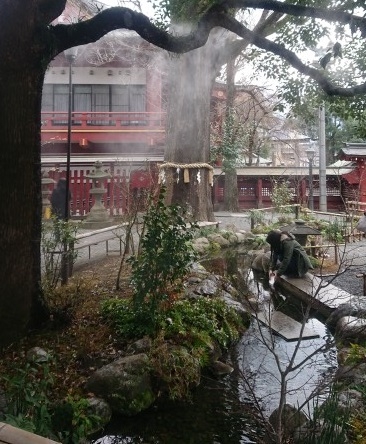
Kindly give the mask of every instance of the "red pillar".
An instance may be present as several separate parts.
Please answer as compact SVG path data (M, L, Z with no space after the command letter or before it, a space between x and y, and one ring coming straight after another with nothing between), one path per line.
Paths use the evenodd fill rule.
M257 206L258 208L262 208L263 204L263 197L262 195L263 183L261 178L258 178L257 181L257 192L256 190L257 198Z

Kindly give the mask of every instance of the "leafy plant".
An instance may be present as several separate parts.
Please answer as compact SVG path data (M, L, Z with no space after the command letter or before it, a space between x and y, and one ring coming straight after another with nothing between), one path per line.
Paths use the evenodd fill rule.
M253 209L249 210L249 213L251 221L252 228L256 227L255 226L264 224L265 220L265 216L264 212L257 209Z
M85 438L101 426L101 417L91 413L89 403L87 399L83 398L68 396L64 401L53 408L52 421L52 427L59 439L66 444L72 444L84 442Z
M292 194L291 190L287 181L273 181L272 200L274 206L277 211L282 214L291 212L293 208L286 206L291 204L292 200Z
M150 323L151 328L155 328L157 315L164 308L164 304L169 304L171 296L180 291L183 277L187 274L189 267L194 255L190 242L193 238L193 230L197 228L195 223L187 224L185 218L185 211L179 206L166 206L164 202L165 190L162 189L156 202L151 202L144 218L145 231L140 244L140 251L138 256L131 257L129 261L132 271L131 283L134 289L133 304L136 311L147 311L146 322Z
M199 385L201 372L200 372L202 356L206 352L201 348L187 348L182 346L172 345L165 341L163 337L159 337L154 341L152 349L150 353L150 360L153 373L166 388L171 399L180 399L189 397L191 387Z
M234 341L238 339L239 333L243 328L243 324L240 318L232 308L228 307L226 303L220 299L216 298L213 299L201 297L195 300L183 300L177 301L167 313L164 321L163 328L167 338L172 337L179 341L205 336L216 340L221 347L226 348Z
M57 285L61 278L62 258L64 257L69 265L70 267L76 261L77 254L73 247L75 243L78 227L71 222L58 219L53 217L50 222L44 222L42 226L41 243L41 252L44 260L43 265L44 268L42 276L42 286L45 292L52 291Z
M326 225L325 226L322 231L322 235L328 239L328 241L333 242L337 244L342 242L343 240L343 231L344 227L342 223L337 220L339 219L336 219L332 222L330 222Z
M153 323L151 319L148 319L150 315L148 311L141 307L135 307L131 300L123 299L110 299L103 302L101 312L104 317L109 321L110 321L116 333L119 337L128 339L135 338L139 338L145 335L153 335L155 330L151 327ZM155 317L155 323L157 320Z
M70 395L61 405L68 407L61 411L60 406L55 407L51 394L54 385L53 370L55 360L51 357L43 362L30 361L19 367L19 361L16 367L10 374L1 376L0 381L6 395L6 410L4 416L4 422L51 439L61 439L64 444L78 444L100 425L100 418L95 415L91 414L88 401L83 398L74 398Z
M14 373L10 376L5 375L1 377L1 381L4 386L7 399L7 407L5 415L5 421L15 426L24 427L29 431L45 436L49 436L51 432L50 425L51 421L49 392L53 384L53 379L51 369L51 360L42 363L32 362L28 362L22 367L18 367Z
M315 407L314 414L311 424L312 426L307 437L301 441L304 444L344 444L347 440L347 435L349 428L350 409L348 408L340 410L338 407L338 394L333 387L331 389L327 401L322 405Z
M366 348L364 345L358 344L350 344L348 355L346 359L346 363L349 364L357 364L366 361Z

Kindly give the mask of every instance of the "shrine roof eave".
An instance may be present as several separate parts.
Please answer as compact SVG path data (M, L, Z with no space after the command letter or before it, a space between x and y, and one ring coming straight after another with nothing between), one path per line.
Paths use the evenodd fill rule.
M345 147L340 149L341 153L346 156L357 157L365 157L366 159L366 147Z
M309 175L309 171L308 167L283 167L255 167L237 168L237 176L251 177L255 176L256 177L271 177L275 176L279 177L284 176L299 176L301 177ZM348 173L352 172L355 168L350 167L348 168L326 168L326 176L341 176ZM225 175L221 168L214 168L214 176ZM313 167L313 175L318 177L319 173L319 167Z

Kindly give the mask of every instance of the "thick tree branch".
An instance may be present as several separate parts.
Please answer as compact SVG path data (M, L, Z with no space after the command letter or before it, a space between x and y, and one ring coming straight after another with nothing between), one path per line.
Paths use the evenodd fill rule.
M328 95L351 96L366 93L366 83L346 88L335 85L327 76L325 72L311 67L303 63L296 54L283 46L267 39L258 33L250 30L226 12L226 6L237 8L251 7L272 9L278 13L286 13L299 16L317 17L329 21L337 20L343 23L349 24L353 23L366 32L366 19L340 11L317 8L309 8L271 0L226 0L219 5L215 5L201 18L196 27L191 33L184 36L174 36L154 26L145 15L122 7L114 7L101 12L91 19L72 25L57 25L50 30L55 43L53 56L70 47L94 42L110 31L121 29L134 30L144 39L161 48L172 52L183 53L200 47L205 44L212 29L219 26L236 34L244 40L243 47L250 43L260 48L277 55L286 61L301 73L315 80Z
M289 50L282 45L273 42L251 31L232 17L228 16L222 16L221 26L235 33L256 46L279 56L286 61L301 73L315 80L324 91L329 95L335 95L347 97L365 93L366 91L366 83L347 88L340 87L332 83L325 73L309 66L305 64L299 59L295 53Z
M251 44L247 40L241 39L236 40L231 40L226 43L221 52L217 56L214 68L217 72L223 65L231 60L236 58ZM263 14L262 16L252 31L263 36L267 36L274 32L276 22L284 15L277 13Z
M293 4L274 0L223 0L222 4L229 8L234 8L241 9L246 8L265 9L279 12L299 17L309 17L321 19L330 22L338 22L346 25L350 25L352 32L357 28L361 31L362 36L366 38L366 17L361 17L344 11L339 9L322 8L318 8Z
M70 47L94 42L109 32L119 29L135 30L142 38L159 47L166 50L177 53L184 53L202 46L206 43L208 37L211 30L215 27L219 26L221 15L208 13L204 17L198 24L195 30L185 36L178 37L170 34L158 28L151 23L148 17L142 14L123 7L113 7L99 13L91 19L76 24L68 25L59 24L51 29L55 43L56 54Z

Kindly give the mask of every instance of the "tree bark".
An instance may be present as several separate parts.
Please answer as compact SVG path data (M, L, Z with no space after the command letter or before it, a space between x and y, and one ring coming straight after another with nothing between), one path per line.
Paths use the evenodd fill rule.
M0 214L0 241L2 257L0 271L1 290L0 295L0 346L6 345L24 333L26 328L44 319L46 314L40 289L40 264L41 202L40 119L42 86L46 66L42 60L41 45L30 39L34 32L34 21L29 13L29 7L14 8L9 4L10 13L14 16L0 19L0 59L4 61L0 66L0 131L2 138L2 145L0 153L0 200L2 207ZM11 32L10 26L16 31Z
M208 168L199 166L199 164L208 164L210 157L210 104L211 92L215 73L212 64L212 49L215 38L214 31L205 46L190 52L171 59L169 66L169 103L167 115L167 145L165 155L165 161L176 165L189 165L189 182L184 182L183 168L181 168L178 175L177 167L166 168L167 198L168 203L178 204L190 209L193 219L200 221L214 221L212 198L212 186L210 182L210 172Z
M226 211L239 212L237 176L236 164L239 153L238 153L232 164L227 168L225 168L225 176L224 199L224 207ZM233 113L235 96L235 76L236 72L235 65L235 60L231 59L227 64L227 88L226 113L226 119L229 118L231 113ZM234 133L231 137L235 137ZM234 143L236 141L231 141ZM226 163L224 160L224 165Z

